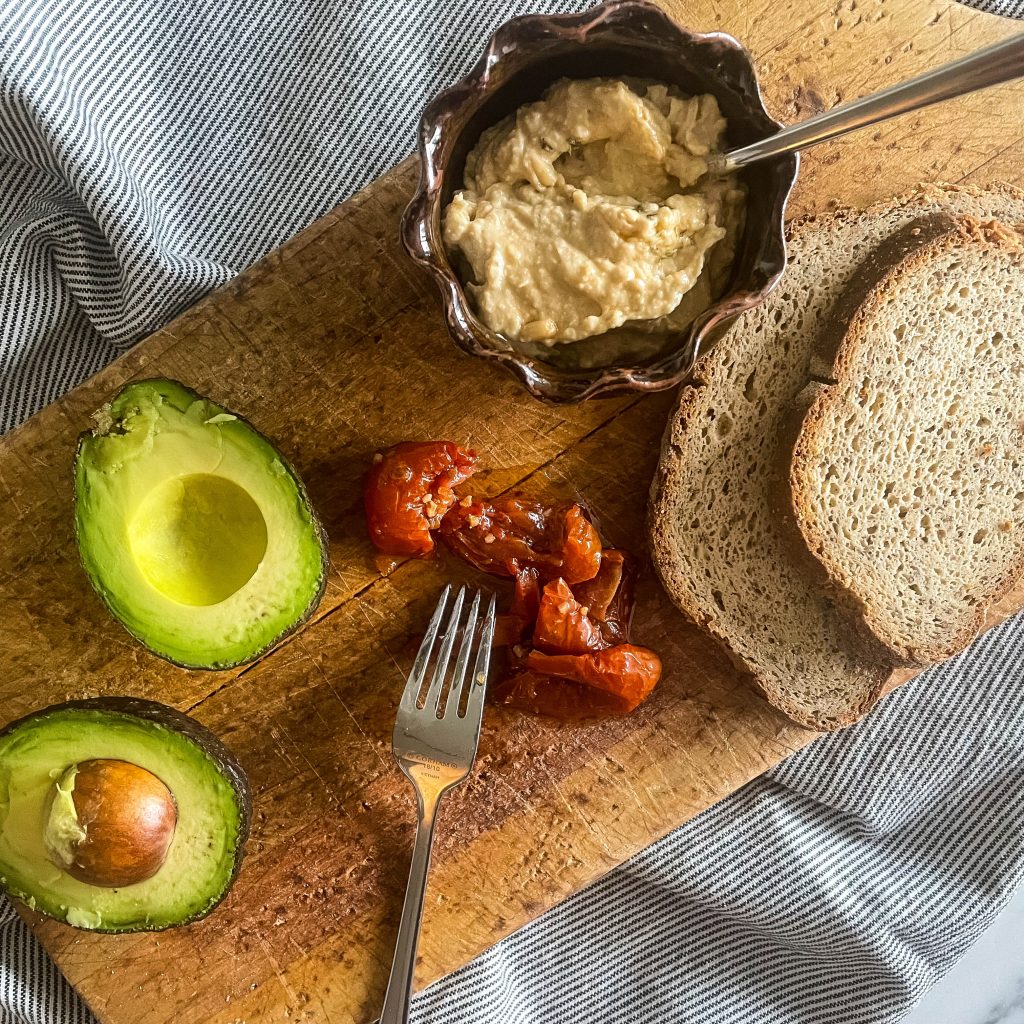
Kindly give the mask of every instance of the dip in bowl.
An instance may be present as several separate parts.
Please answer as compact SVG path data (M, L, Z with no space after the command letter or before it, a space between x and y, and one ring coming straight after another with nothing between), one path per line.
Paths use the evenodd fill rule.
M727 149L769 136L781 128L765 111L748 54L727 35L689 33L645 0L614 0L580 15L526 16L499 27L471 74L431 101L424 113L420 131L421 182L403 220L403 241L411 256L429 270L440 287L449 333L465 351L502 363L538 398L566 402L627 391L663 389L687 379L698 351L726 329L738 313L764 298L786 265L782 214L799 165L794 155L762 163L722 180L703 175L699 155L709 142ZM628 164L650 144L627 139L626 158L607 147L601 113L671 122L672 152L656 152L644 174ZM671 262L651 258L661 244L660 232L676 245ZM595 222L600 232L615 221L613 244L589 236ZM633 245L622 217L649 239ZM590 131L594 146L569 136ZM564 120L569 135L549 138ZM665 166L674 187L661 187ZM599 248L587 259L587 245Z

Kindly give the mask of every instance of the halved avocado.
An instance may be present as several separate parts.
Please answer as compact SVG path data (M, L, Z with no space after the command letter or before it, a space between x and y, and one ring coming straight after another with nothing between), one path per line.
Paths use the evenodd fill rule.
M96 414L97 428L80 436L75 465L76 533L82 563L96 591L123 626L150 650L185 668L226 668L252 661L308 619L324 593L328 558L326 537L297 475L271 442L244 420L174 380L154 379L129 384Z
M35 910L81 928L110 932L158 930L194 921L207 915L226 895L240 867L251 818L251 797L244 770L218 739L195 720L163 704L131 698L98 698L55 705L29 715L0 730L0 886ZM141 829L132 835L122 830L126 822ZM93 785L88 793L80 781L88 777Z

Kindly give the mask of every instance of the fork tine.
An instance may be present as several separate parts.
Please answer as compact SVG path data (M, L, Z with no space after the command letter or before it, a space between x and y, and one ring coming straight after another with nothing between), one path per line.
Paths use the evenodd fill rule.
M464 584L458 591L444 631L441 647L437 659L433 676L423 706L424 710L436 712L446 676L460 620L466 589Z
M467 618L463 626L463 635L453 674L443 717L447 719L457 717L467 671L468 664L475 637L480 603L480 593L477 589L474 593L473 601Z
M440 625L447 602L451 592L450 583L443 590L428 626L409 676L400 704L400 708L407 711L415 710L419 694L422 687L429 661L440 630Z
M484 700L486 693L492 645L495 627L496 609L496 597L492 593L481 632L476 661L470 681L465 717L475 721L478 735L482 717Z

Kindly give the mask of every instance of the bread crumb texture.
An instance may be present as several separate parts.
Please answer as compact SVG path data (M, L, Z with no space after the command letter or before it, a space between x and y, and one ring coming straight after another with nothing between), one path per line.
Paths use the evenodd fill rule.
M670 418L652 491L650 538L654 561L665 588L680 609L724 644L769 700L800 724L819 729L839 728L860 718L880 696L896 660L816 582L817 563L810 557L788 507L788 469L795 433L790 426L795 401L810 381L811 357L822 322L864 258L890 234L928 213L946 211L980 221L1024 222L1024 193L1009 186L990 187L929 186L865 211L842 210L793 224L789 240L789 265L783 281L765 303L741 316L726 337L698 362L694 386L683 388L676 414Z

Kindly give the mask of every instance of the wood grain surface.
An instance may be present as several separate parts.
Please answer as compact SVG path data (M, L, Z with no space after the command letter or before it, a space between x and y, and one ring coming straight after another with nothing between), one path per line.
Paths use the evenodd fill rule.
M102 1021L117 1024L261 1021L364 1022L375 1017L382 997L412 839L413 798L389 755L394 712L422 625L443 581L468 571L454 560L401 563L386 577L377 570L362 522L359 480L374 449L407 437L448 437L483 453L475 493L495 493L513 486L578 490L591 503L612 543L641 550L645 500L671 395L598 401L571 408L549 408L526 398L510 376L457 352L447 339L432 289L398 249L397 223L417 171L410 159L0 442L0 723L61 699L122 692L161 700L193 713L231 745L250 774L256 801L255 829L243 871L227 902L204 923L157 935L95 936L29 916L38 935ZM637 637L660 651L668 671L654 697L631 718L567 728L492 709L484 726L478 772L444 807L425 917L418 982L425 984L459 965L813 739L757 699L716 646L686 624L649 577L641 590ZM71 523L71 469L75 438L98 406L129 378L159 374L175 377L243 414L276 441L302 474L331 537L332 570L326 597L313 623L260 662L241 671L206 673L179 670L142 651L106 614L78 566ZM1012 34L1015 24L937 0L847 0L835 6L773 0L668 0L669 11L690 28L729 30L752 49L772 112L790 122ZM876 200L926 180L1024 182L1024 88L1018 83L922 112L821 148L806 157L790 215ZM1004 612L1024 604L1019 592L1005 602Z

